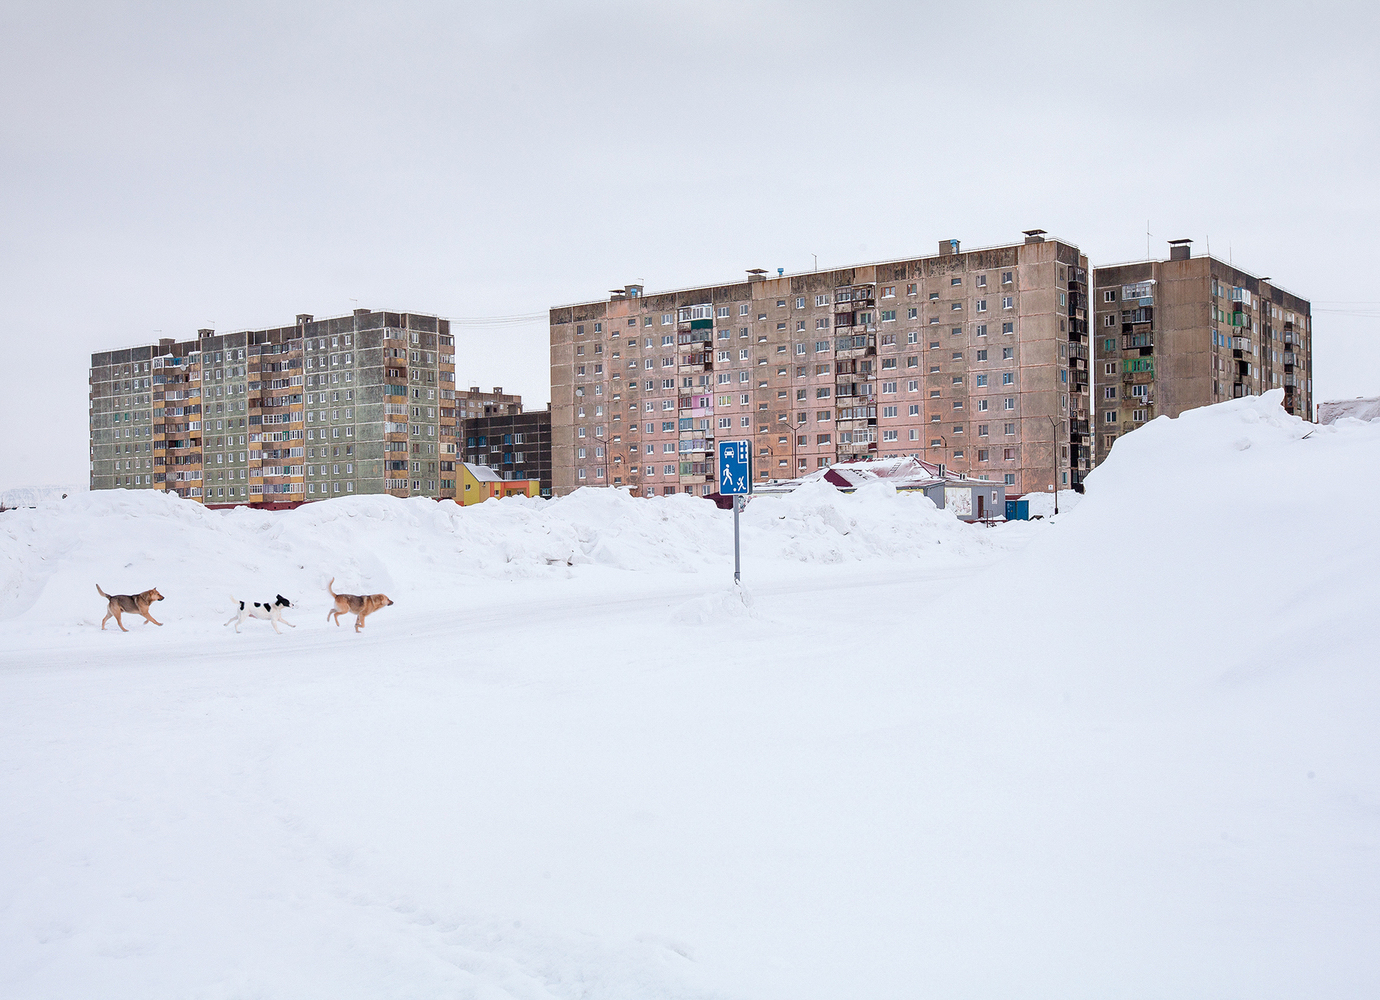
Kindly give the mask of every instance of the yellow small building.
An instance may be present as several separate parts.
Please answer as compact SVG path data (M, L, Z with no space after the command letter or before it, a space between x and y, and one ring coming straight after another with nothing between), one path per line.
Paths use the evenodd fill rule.
M479 503L494 497L523 496L535 497L540 495L540 480L505 480L494 470L486 466L460 462L461 482L456 501L465 506Z

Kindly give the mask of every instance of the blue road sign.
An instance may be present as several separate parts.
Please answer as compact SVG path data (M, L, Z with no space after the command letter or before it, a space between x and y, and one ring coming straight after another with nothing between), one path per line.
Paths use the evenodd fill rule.
M726 495L741 495L750 493L751 487L750 460L750 441L720 441L718 447L719 473L719 493Z

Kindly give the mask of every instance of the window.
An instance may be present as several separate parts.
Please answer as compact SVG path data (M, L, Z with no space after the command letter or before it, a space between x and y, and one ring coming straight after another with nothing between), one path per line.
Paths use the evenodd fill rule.
M740 316L745 316L749 315L750 304L740 304L738 314Z
M989 425L985 424L979 424L977 427L977 433L979 436L986 437L989 433ZM986 461L985 456L982 460Z
M1002 375L1002 385L1010 385L1014 384L1014 372L1004 372Z
M1008 347L1002 349L1002 360L1013 360L1014 356L1014 348Z
M1103 296L1103 302L1114 302L1116 299L1116 294L1115 289L1109 289L1104 291Z
M1118 416L1116 411L1108 411L1104 413L1104 422L1110 424L1115 424Z
M882 434L882 440L885 442L895 442L898 438L898 431L894 430L884 430Z
M975 304L975 308L977 312L983 312L987 311L987 299L978 299Z
M1001 277L1001 284L1009 284L1012 282L1013 272L1009 271L1003 271Z
M951 305L951 311L958 311L962 309L962 303L958 302L952 302Z
M986 411L988 408L988 400L984 398L977 401L977 409L980 411Z
M719 306L716 311L717 318L728 318L730 314L729 306Z
M1004 310L1013 308L1014 301L1012 296L1003 296L1001 302Z
M831 297L827 294L821 294L815 296L814 302L815 306L821 306L828 305Z
M1109 386L1104 388L1104 398L1109 400L1117 398L1117 390L1115 386Z
M909 380L907 384L909 386L907 391L911 392L918 391L919 384L918 380Z
M883 407L882 417L896 417L898 414L898 407L893 405Z
M986 386L988 377L986 374L979 374L975 376L975 385L979 387Z
M912 307L907 310L908 319L914 320L918 318L918 309L913 307Z
M1007 410L1011 410L1015 408L1015 397L1005 397L1003 401L1003 408Z

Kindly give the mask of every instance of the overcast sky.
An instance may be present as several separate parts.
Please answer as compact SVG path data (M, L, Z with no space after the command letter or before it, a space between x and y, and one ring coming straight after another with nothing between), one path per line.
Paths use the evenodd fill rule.
M1317 399L1380 393L1380 285L1374 268L1380 144L1376 5L723 3L464 4L76 4L0 1L0 300L5 367L17 378L1 396L0 487L88 481L87 374L90 352L171 337L288 324L298 312L337 316L359 305L467 318L528 316L635 281L655 290L739 278L747 267L822 267L933 253L942 237L975 247L1014 241L1035 226L1079 245L1097 265L1145 258L1147 220L1156 257L1177 236L1314 301ZM547 327L543 318L458 330L457 382L518 390L533 409L549 399Z

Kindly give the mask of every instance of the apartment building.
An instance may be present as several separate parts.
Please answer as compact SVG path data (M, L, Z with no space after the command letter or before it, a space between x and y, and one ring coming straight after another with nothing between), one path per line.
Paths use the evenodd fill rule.
M1285 409L1308 420L1313 415L1311 303L1271 282L1209 256L1192 256L1190 240L1174 240L1167 260L1151 260L1101 267L1094 269L1094 345L1096 377L1096 463L1105 459L1117 437L1160 415L1174 417L1188 409L1283 387Z
M552 480L551 415L549 410L522 413L520 403L516 412L505 412L471 418L463 421L461 432L463 460L472 465L490 467L502 481L536 480L540 483L539 494L544 497L552 496Z
M746 281L647 295L641 285L628 285L603 299L550 310L553 486L557 496L582 486L624 486L642 495L715 492L715 441L750 438L758 481L787 478L843 461L910 456L1005 485L1008 493L1075 487L1090 467L1087 259L1076 247L1031 229L1022 243L963 252L957 240L942 241L935 255L792 275L751 270Z
M357 310L351 315L319 320L302 313L291 326L223 334L203 328L193 340L160 339L158 343L92 354L90 375L90 483L92 490L119 488L169 491L206 504L258 504L307 501L357 494L388 493L395 496L455 497L457 415L453 342L448 321L431 315ZM470 410L514 398L472 391L461 396Z

